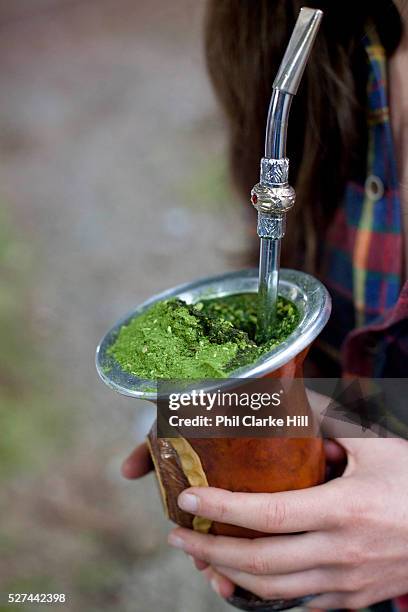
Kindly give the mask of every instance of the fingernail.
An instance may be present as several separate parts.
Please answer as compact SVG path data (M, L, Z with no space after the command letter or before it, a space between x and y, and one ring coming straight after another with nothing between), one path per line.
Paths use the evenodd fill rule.
M184 540L177 535L173 533L170 533L168 537L168 544L176 548L183 549L184 549L185 544Z
M214 577L212 580L211 578L210 584L212 588L217 594L218 595L220 595L220 590L218 582Z
M122 464L121 469L122 474L125 478L126 477L130 467L130 461L129 463L126 459Z
M187 493L182 493L178 499L178 504L181 509L190 512L194 512L198 510L199 504L199 498L195 495Z

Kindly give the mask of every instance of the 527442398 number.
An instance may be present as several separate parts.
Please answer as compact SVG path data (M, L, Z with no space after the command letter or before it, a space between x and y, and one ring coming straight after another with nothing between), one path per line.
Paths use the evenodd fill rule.
M31 603L43 603L47 604L58 603L66 603L67 599L65 593L8 593L8 604Z

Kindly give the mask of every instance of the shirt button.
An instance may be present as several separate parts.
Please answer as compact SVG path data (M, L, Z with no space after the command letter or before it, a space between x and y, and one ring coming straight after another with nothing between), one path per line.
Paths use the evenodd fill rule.
M365 184L365 190L366 196L375 202L379 200L383 197L384 193L384 184L382 180L377 176L372 174L367 177Z

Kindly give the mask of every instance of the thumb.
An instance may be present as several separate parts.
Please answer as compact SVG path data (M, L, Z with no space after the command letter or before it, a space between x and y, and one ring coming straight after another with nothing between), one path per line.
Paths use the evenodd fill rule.
M126 478L131 479L136 479L142 477L153 469L153 463L146 443L143 443L134 450L124 461L121 468L122 475Z
M383 459L384 455L388 456L390 448L390 438L379 438L374 436L368 437L363 437L335 438L336 442L344 448L347 455L348 465L350 468L356 461L360 465L366 465L372 466Z

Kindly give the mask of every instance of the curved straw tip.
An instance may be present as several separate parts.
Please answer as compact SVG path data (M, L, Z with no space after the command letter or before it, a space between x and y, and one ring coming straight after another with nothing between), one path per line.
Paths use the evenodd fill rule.
M296 93L319 28L323 13L320 9L315 9L307 7L302 7L300 12L279 69L278 73L273 84L273 89L278 89L291 95L295 95Z
M323 17L323 12L321 9L317 9L310 7L302 7L300 10L300 12L307 12L311 14L313 14L315 19L321 19L322 15Z

